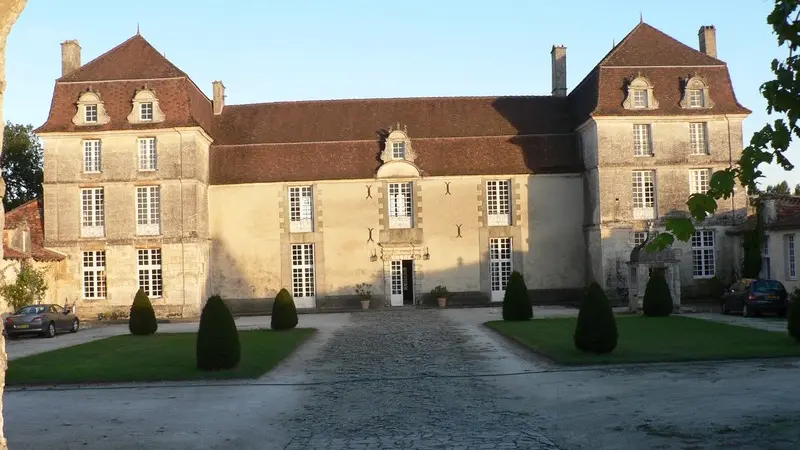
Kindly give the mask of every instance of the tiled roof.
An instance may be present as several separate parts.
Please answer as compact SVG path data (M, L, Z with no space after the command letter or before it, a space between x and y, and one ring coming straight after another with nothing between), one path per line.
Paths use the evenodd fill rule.
M690 66L713 65L724 65L725 63L684 44L646 23L641 22L602 59L599 65L607 67L614 66L636 67L649 66Z
M4 259L24 259L31 258L37 261L59 261L65 259L64 255L44 248L43 244L44 240L43 221L43 206L40 199L35 199L21 205L5 214L5 221L4 230L12 230L27 222L30 235L31 245L30 252L22 252L16 249L10 248L4 237L3 248L3 255Z
M759 203L768 200L774 200L776 217L772 222L765 225L765 230L777 230L800 229L800 196L764 194L759 199ZM728 234L740 234L754 229L756 224L756 216L752 215L748 217L746 222L731 229Z

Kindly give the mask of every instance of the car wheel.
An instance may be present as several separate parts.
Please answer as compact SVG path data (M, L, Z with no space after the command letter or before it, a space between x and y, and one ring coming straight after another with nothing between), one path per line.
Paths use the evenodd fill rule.
M751 310L746 303L743 305L742 316L745 317L752 317L753 314Z
M45 333L45 337L50 338L52 338L56 335L56 331L55 326L53 322L50 322Z
M79 329L79 321L76 317L72 322L72 326L70 330L71 333L76 333Z

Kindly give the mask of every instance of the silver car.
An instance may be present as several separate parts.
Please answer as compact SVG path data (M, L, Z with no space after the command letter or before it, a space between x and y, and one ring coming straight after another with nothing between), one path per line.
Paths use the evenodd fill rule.
M58 332L69 332L74 333L78 331L80 326L80 321L70 308L64 308L55 304L37 304L23 307L15 313L5 318L5 332L9 339L15 339L21 335L26 334L38 334L50 338L54 337Z

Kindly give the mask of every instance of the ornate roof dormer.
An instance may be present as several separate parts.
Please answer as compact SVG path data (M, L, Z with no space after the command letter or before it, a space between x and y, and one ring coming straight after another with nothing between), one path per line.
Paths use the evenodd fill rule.
M103 125L110 122L110 118L106 111L99 92L89 87L87 90L81 93L76 104L77 110L72 119L73 124L80 126L90 126Z
M684 82L682 97L679 105L683 108L693 109L700 108L713 108L714 103L709 94L709 86L706 78L695 73L693 76L688 76Z
M631 110L651 110L658 109L659 104L654 95L654 89L652 83L640 73L627 84L627 88L626 97L623 103L623 108Z
M420 171L414 163L417 156L413 148L408 133L407 126L402 126L398 121L395 126L389 126L388 130L388 134L385 139L385 145L380 157L384 164L378 169L378 178L389 177L407 177L411 176L416 177L420 176Z
M154 90L150 88L145 84L143 88L137 90L132 101L132 109L127 118L128 122L135 124L152 123L159 123L165 121L165 116L159 105L159 101Z

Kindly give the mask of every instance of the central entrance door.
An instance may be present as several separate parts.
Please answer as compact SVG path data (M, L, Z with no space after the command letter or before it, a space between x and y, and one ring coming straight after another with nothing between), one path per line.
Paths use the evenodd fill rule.
M392 260L390 267L390 277L391 285L390 302L391 306L413 305L414 298L413 289L413 260Z
M414 305L413 282L413 260L402 260L402 272L403 294L403 305Z

